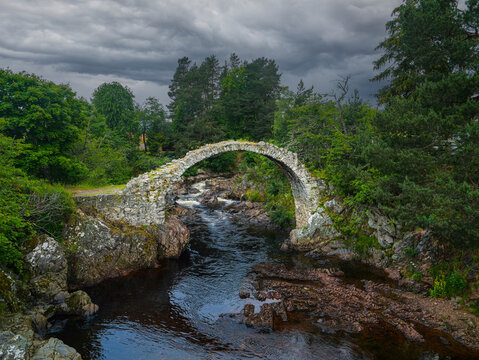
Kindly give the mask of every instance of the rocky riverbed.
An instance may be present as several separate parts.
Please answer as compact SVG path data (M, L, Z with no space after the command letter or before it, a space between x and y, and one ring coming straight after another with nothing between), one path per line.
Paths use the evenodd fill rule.
M459 309L449 301L420 296L387 284L364 279L353 283L344 280L344 272L340 270L319 268L306 270L288 269L284 264L272 263L260 263L252 268L251 292L244 290L238 295L245 298L254 298L261 301L272 300L263 304L257 313L253 304L247 304L241 314L236 315L239 320L252 327L272 330L284 328L290 320L302 315L313 325L328 331L343 331L351 333L360 333L374 328L396 333L407 341L423 343L427 341L454 347L459 353L467 352L466 347L479 351L478 330L479 323L477 318L469 313ZM472 353L479 356L479 352Z

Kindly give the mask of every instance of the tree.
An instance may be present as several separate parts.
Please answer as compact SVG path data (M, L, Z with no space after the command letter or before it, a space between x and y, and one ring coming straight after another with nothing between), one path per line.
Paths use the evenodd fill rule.
M243 65L235 67L225 76L221 79L222 87L220 102L224 113L223 120L226 130L228 136L232 138L248 138L254 140L262 140L271 138L273 129L274 115L276 108L276 101L279 97L280 93L280 75L278 72L278 68L274 60L263 58L259 58L249 63L245 62Z
M403 4L393 11L393 19L387 23L386 28L389 36L376 48L385 52L374 64L376 70L384 69L372 80L391 80L381 91L378 97L380 103L386 103L395 95L406 97L413 96L416 90L423 82L430 81L435 82L451 74L466 73L477 67L473 60L477 56L478 48L478 42L472 37L468 35L468 29L477 31L477 18L478 10L477 0L467 1L467 8L463 13L458 9L457 0L404 0Z
M69 194L59 186L55 187L48 184L43 181L32 179L21 170L14 166L18 157L23 157L31 145L26 145L23 140L15 140L0 133L0 267L9 268L18 272L22 270L23 256L21 252L23 244L35 233L45 233L58 238L63 230L63 224L68 218L73 209L73 202Z
M126 133L136 129L133 119L134 109L134 96L131 90L126 86L124 86L117 82L110 83L103 83L93 92L92 102L98 113L104 116L108 127L112 130L115 130Z
M148 97L145 102L139 110L140 122L140 126L145 148L145 152L149 151L155 153L162 150L163 146L168 145L169 141L168 135L168 131L166 123L166 112L163 107L155 97Z
M220 85L221 69L218 61L215 56L208 56L200 65L192 64L190 60L185 57L178 60L178 66L171 82L169 94L171 101L168 107L171 116L175 149L178 153L182 153L195 147L211 141L218 139L222 131L217 118L219 114L218 109L218 98L220 90Z
M387 105L371 123L377 135L366 151L368 167L378 172L381 178L376 187L376 203L391 216L411 227L419 227L431 229L437 237L461 245L472 245L479 235L479 200L478 182L479 165L477 161L479 144L479 124L475 118L479 112L479 103L473 99L473 95L479 92L479 43L476 38L478 5L476 0L466 1L466 9L461 11L454 0L407 0L392 13L394 17L387 25L389 37L378 46L386 52L375 63L376 69L386 68L375 79L391 79L390 83L379 93L379 100Z
M313 87L306 89L302 80L301 79L297 86L296 93L292 92L286 87L283 88L281 92L281 96L277 101L277 110L274 115L273 134L275 141L281 146L286 146L289 142L289 132L291 129L291 125L297 115L295 111L296 109L305 105L312 100L315 95L313 91Z
M24 72L16 74L9 70L0 69L0 132L15 139L23 139L25 143L31 145L21 158L16 158L16 165L21 167L30 174L39 177L46 178L53 181L74 182L79 180L86 170L84 166L72 158L72 149L86 123L85 108L87 104L82 100L77 98L74 92L66 85L58 85L33 75Z

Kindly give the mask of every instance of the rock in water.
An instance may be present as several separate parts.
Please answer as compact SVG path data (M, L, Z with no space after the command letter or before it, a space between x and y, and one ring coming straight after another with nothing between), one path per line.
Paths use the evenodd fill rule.
M98 305L92 303L91 299L87 293L83 291L79 290L78 291L71 293L59 307L59 310L57 310L57 314L66 315L81 315L85 317L91 316L97 312L99 308Z
M58 360L82 360L81 356L77 353L75 349L65 344L60 340L55 338L50 338L45 344L38 349L31 359L34 360L43 360L47 359Z
M182 253L185 249L189 242L190 234L189 230L181 221L177 216L169 216L166 223L161 228L161 234L158 240L158 258L178 258Z
M118 223L113 223L103 218L99 215L88 215L78 209L75 215L67 225L64 232L64 237L68 248L69 276L69 286L76 289L97 284L105 279L123 275L131 271L155 267L159 259L173 257L179 257L188 244L189 238L189 231L176 216L169 216L167 223L162 225L140 226L134 226Z

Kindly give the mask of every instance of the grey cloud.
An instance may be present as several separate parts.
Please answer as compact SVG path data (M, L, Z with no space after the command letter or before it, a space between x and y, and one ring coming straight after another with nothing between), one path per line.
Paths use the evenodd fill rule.
M308 83L327 89L334 87L334 79L341 75L353 74L353 85L358 87L367 98L378 85L371 85L368 80L372 75L372 60L379 56L373 49L385 37L384 26L394 8L401 0L306 0L293 2L284 0L244 1L200 0L122 0L115 1L73 0L69 1L49 0L37 1L21 0L11 1L1 0L0 23L0 66L9 66L15 70L22 64L30 72L41 71L44 76L56 80L68 76L72 88L88 98L93 89L101 83L99 79L113 79L129 83L133 90L148 97L148 90L162 92L161 100L167 103L166 89L175 69L178 57L187 56L197 62L214 53L224 61L232 51L247 59L264 56L276 59L286 85L294 86L301 77Z

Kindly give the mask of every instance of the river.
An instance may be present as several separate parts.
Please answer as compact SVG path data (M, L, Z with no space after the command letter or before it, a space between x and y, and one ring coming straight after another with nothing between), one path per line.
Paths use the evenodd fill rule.
M120 278L106 280L98 286L86 289L93 301L100 306L99 314L89 319L73 318L57 319L50 333L77 349L84 359L295 359L446 359L459 358L456 353L434 345L410 343L393 335L372 331L358 336L340 332L331 332L299 320L286 325L283 330L272 332L252 329L223 314L240 313L246 303L253 303L259 309L260 301L252 299L240 299L238 291L249 288L248 274L254 264L267 261L281 262L294 267L335 267L344 270L346 281L353 282L365 278L375 281L387 281L380 273L362 264L330 259L313 260L302 255L280 251L280 246L287 234L252 225L230 214L225 208L229 201L220 199L219 205L209 206L199 204L195 199L196 195L185 195L178 201L181 205L197 210L196 216L184 220L191 232L191 240L188 251L178 260L163 261L158 268L135 272ZM201 193L205 185L201 183L194 186Z

